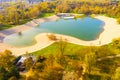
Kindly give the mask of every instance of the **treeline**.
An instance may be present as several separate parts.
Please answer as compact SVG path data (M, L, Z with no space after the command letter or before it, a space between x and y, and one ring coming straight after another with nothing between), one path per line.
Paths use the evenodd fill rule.
M106 14L106 15L111 17L120 18L120 5L119 3L115 4L109 4L109 2L105 1L102 2L88 1L87 2L83 0L84 1L74 0L76 1L70 0L61 1L63 0L59 1L47 2L43 2L36 4L28 6L25 4L19 3L21 4L15 5L5 9L1 14L0 12L0 24L8 24L15 25L24 23L29 20L40 17L41 14L48 13L56 13L54 14L61 13L77 13L88 14L86 15L91 14ZM120 23L120 21L118 18L118 22Z
M119 48L120 41L119 41L120 39L115 39L111 44L103 46L97 47L91 46L87 47L83 46L80 46L73 44L68 43L65 41L56 42L54 45L55 46L51 45L53 47L50 51L52 52L50 53L46 52L50 50L47 49L41 53L45 52L45 54L39 55L38 55L36 60L34 64L30 57L26 58L26 59L23 63L23 64L25 67L25 72L22 72L21 76L19 73L19 71L16 66L14 66L15 55L14 57L11 52L7 50L5 52L1 53L0 54L0 80L71 80L69 79L78 80L80 79L85 80L92 80L90 79L97 80L119 80L120 78L120 73L119 75L120 69L120 62L119 64L120 59L119 57L117 58L106 58L104 57L111 56L115 56L115 54L120 52ZM34 55L36 55L36 51L35 53L34 51ZM30 54L24 54L27 56ZM54 52L52 50L53 48ZM42 52L40 51L41 52L37 52L38 53ZM69 49L69 53L68 51ZM99 60L100 59L102 60Z
M37 17L40 13L37 7L33 6L29 7L30 8L25 8L25 5L24 4L20 4L22 5L13 6L6 8L0 15L0 24L6 24L15 25L24 23L26 20L29 20Z

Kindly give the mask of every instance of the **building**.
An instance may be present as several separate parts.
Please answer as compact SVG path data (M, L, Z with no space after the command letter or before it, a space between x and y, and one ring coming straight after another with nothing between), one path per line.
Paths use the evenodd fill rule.
M109 0L109 4L113 5L114 4L118 4L120 1L120 0Z
M30 61L32 61L33 65L31 65L31 67L35 64L36 60L36 56L21 56L17 57L14 61L14 64L19 71L25 71L26 69L24 63L27 58L29 58Z

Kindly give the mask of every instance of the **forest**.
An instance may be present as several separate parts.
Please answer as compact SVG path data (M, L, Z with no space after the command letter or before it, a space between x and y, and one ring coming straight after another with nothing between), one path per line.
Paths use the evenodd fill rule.
M108 1L102 1L100 0L99 2L97 1L93 1L85 0L87 1L81 0L63 0L65 1L59 0L54 0L56 1L48 2L43 2L36 4L28 5L24 3L20 3L6 8L2 11L0 13L0 30L7 29L3 27L5 27L9 28L10 27L17 25L23 24L31 20L36 18L40 18L41 16L42 15L48 13L55 13L53 14L62 13L71 13L84 14L88 15L93 14L105 15L111 17L116 18L118 23L120 23L120 4L119 2L115 3L111 3Z
M113 42L107 45L95 47L96 46L82 46L74 44L68 43L67 41L61 40L58 42L56 42L48 47L36 52L31 53L27 53L23 56L28 56L32 54L33 55L37 57L35 62L34 64L30 57L26 59L23 64L25 67L25 71L20 71L19 68L18 70L14 64L15 58L17 58L16 56L12 55L12 52L8 50L5 51L0 53L0 80L42 80L119 80L120 78L120 62L119 64L120 58L120 40L119 38L114 40L113 41Z

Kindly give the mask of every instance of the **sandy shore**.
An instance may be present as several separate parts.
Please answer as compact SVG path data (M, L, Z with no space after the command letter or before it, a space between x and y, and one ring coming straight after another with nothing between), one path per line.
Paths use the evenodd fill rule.
M48 46L53 43L54 43L54 41L50 41L46 35L46 33L42 33L36 36L35 38L37 42L36 44L31 46L20 48L10 46L2 42L5 37L11 34L18 32L27 30L33 27L38 25L37 23L48 21L53 21L59 19L59 17L55 16L51 16L53 17L38 19L34 20L26 24L10 29L2 31L0 31L0 37L3 36L3 38L0 38L0 51L5 51L3 50L7 49L12 51L14 55L19 56L17 55L25 54L27 52L33 52L41 49L46 47L47 46ZM98 39L91 41L85 41L72 37L64 35L56 34L54 34L58 37L61 37L65 39L67 39L67 41L72 43L82 45L89 46L93 45L91 46L99 46L104 45L109 43L115 38L116 38L120 37L120 25L118 25L115 19L103 16L96 16L95 18L99 19L105 22L104 29L104 30L100 35Z
M52 21L58 20L60 18L58 16L54 15L55 16L51 16L46 18L35 19L23 25L17 26L6 30L0 31L0 52L2 52L6 50L6 49L12 51L14 56L15 54L17 56L18 55L25 54L27 52L33 52L43 48L53 43L53 41L47 41L49 40L46 36L45 34L41 34L35 37L35 38L37 42L38 43L32 46L21 48L19 48L5 44L4 42L3 44L3 41L5 37L10 35L16 33L28 30L38 25L43 22Z
M49 40L47 36L46 37L46 33L42 33L42 34L36 36L35 39L37 42L38 43L32 46L24 47L20 48L22 47L14 47L6 45L2 45L3 46L5 47L2 47L3 48L5 49L3 50L7 49L11 51L12 51L13 55L14 55L18 56L26 53L27 51L28 53L31 52L37 51L46 47L47 46L51 45L51 44L55 42L50 40ZM1 47L1 44L0 46ZM1 48L0 48L0 49L1 49Z

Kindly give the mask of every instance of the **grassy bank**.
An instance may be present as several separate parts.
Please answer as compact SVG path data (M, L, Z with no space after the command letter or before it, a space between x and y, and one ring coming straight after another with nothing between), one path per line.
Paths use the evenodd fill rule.
M55 55L60 52L58 52L59 50L58 44L59 45L57 42L41 50L31 53L29 53L37 56L43 55L48 57L48 56L52 54ZM84 48L84 46L74 44L68 43L67 42L65 49L65 53L64 51L65 55L74 55L76 51L78 51L80 49Z
M12 25L4 24L5 25L1 24L0 25L0 30L3 30L13 27Z
M41 14L39 17L39 18L43 18L47 17L52 16L55 14L53 13L43 13L45 14Z

